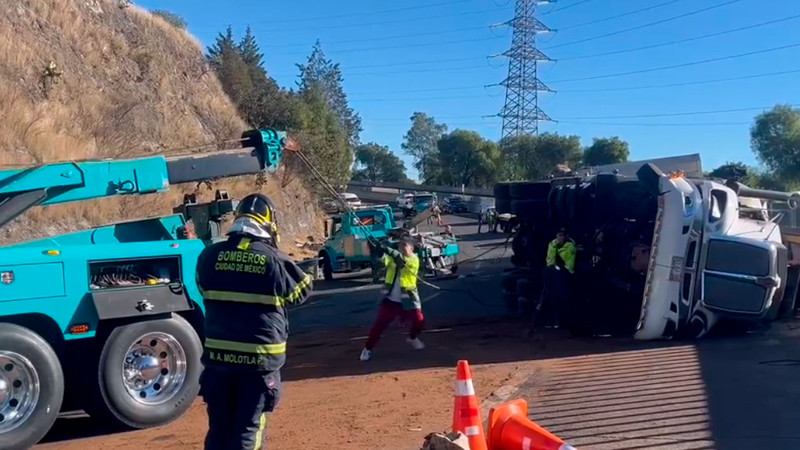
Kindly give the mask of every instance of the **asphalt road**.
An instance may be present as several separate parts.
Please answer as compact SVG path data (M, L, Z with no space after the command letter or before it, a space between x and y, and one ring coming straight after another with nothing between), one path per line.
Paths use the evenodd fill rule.
M500 286L498 276L504 268L511 267L509 259L512 253L510 240L511 234L486 232L485 225L481 233L477 233L477 218L451 215L443 218L459 239L460 253L458 257L459 267L455 278L441 280L425 279L432 285L419 284L420 294L424 304L425 315L437 320L457 321L490 317L501 317L504 311L499 294ZM366 271L348 274L335 274L332 282L320 281L316 283L311 299L305 304L290 311L293 335L328 327L368 327L374 318L376 304L380 298L381 284L371 284L370 271ZM419 226L420 231L441 231L434 226L424 224Z
M800 449L800 388L796 379L800 378L800 326L793 320L750 335L709 338L695 342L642 343L623 338L593 339L572 338L564 331L548 331L523 339L520 325L503 317L499 275L509 265L510 247L503 246L508 234L477 233L476 218L445 216L461 239L462 253L458 279L432 281L435 287L421 286L427 325L423 338L429 345L424 355L411 358L401 338L404 330L390 330L369 365L357 361L361 343L375 313L380 286L370 284L369 272L337 276L333 282L318 282L311 300L290 311L292 340L284 376L286 380L326 379L339 376L454 366L456 359L466 358L473 364L501 363L513 368L519 361L535 361L536 368L523 371L508 385L504 399L523 398L529 402L529 417L580 449L706 449L733 450L758 448L779 450ZM41 449L79 448L83 437L103 435L103 429L65 419L59 421ZM112 445L114 438L103 436L95 443ZM477 390L482 380L475 379Z

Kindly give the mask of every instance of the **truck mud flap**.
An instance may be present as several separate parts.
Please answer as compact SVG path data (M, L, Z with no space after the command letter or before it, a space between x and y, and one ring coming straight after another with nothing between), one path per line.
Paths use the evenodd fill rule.
M92 292L91 295L100 320L155 315L190 310L194 308L193 304L188 298L182 285L158 285L143 287L107 289Z

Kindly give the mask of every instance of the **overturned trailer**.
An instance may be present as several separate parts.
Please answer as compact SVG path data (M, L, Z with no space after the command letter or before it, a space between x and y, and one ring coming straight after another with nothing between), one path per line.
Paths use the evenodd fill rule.
M572 298L561 323L577 335L610 334L630 334L642 340L682 337L702 337L720 321L747 323L773 320L791 315L795 308L799 267L789 265L788 240L800 242L794 234L784 233L767 205L770 200L784 201L792 209L797 207L800 194L752 189L734 181L724 183L700 178L699 159L688 158L685 173L672 163L673 172L665 173L655 164L648 162L615 167L609 172L600 169L580 177L558 178L545 181L500 183L495 186L495 200L498 212L515 214L520 223L513 241L513 268L503 278L503 294L508 308L513 312L532 310L539 301L547 245L558 228L565 227L578 248Z

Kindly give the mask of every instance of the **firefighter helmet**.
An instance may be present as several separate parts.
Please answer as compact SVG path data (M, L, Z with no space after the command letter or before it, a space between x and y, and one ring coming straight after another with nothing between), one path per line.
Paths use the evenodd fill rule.
M263 237L271 237L277 242L279 238L277 226L277 213L273 203L266 195L259 193L255 193L247 196L240 201L236 209L235 214L236 222L246 221L253 224L264 233L253 233ZM250 227L245 227L244 231Z

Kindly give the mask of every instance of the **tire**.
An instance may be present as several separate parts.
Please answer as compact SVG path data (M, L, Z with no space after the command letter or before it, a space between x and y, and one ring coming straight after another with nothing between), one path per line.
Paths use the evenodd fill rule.
M58 358L52 347L39 335L28 329L14 324L0 323L0 382L6 390L7 394L0 398L0 413L5 417L0 423L0 442L5 450L18 450L29 449L45 436L54 423L61 408L64 395L64 375ZM20 417L8 419L10 412L16 412Z
M200 385L199 381L202 370L201 356L203 351L200 339L190 324L180 316L174 315L170 318L138 322L117 327L110 334L106 340L100 355L97 372L99 396L95 396L90 415L118 426L137 429L159 426L169 423L180 417L191 405L199 393ZM126 385L123 366L133 358L134 364L168 364L168 372L140 373L135 375L140 378L150 378L148 387L142 390ZM173 376L182 377L174 381Z
M510 184L509 188L509 192L511 199L520 200L543 200L547 199L551 189L551 183L548 181L541 181L537 182L522 182Z

